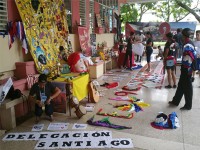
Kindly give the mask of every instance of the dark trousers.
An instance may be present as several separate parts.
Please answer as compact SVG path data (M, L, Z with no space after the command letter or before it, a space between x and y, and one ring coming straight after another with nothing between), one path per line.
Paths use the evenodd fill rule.
M137 61L141 62L142 56L137 55L137 57L136 61Z
M123 66L124 68L127 62L129 56L130 65L130 68L132 68L132 51L126 51L125 57L124 60Z
M45 105L45 113L47 116L51 116L53 113L53 105L51 102L49 105ZM39 107L36 103L35 106L35 114L38 118L39 117L41 116L43 112L42 107Z
M178 85L175 95L176 96L174 96L172 101L173 103L174 104L178 106L181 100L183 95L184 95L185 99L185 103L184 107L187 107L185 108L191 109L192 108L192 104L193 90L191 78L191 76L186 75L188 74L182 74L182 72L179 80Z

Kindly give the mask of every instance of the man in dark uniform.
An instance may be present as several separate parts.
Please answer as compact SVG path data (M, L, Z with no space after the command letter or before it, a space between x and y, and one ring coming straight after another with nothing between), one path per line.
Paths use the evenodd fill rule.
M38 82L34 84L31 88L29 95L29 100L35 102L35 107L36 123L38 123L41 116L43 112L42 107L44 104L45 106L45 112L48 117L49 115L50 121L53 121L53 106L51 101L59 95L61 91L58 87L53 86L50 82L47 82L47 76L45 74L41 74L38 79Z
M170 104L177 106L178 106L181 100L183 95L184 95L185 99L185 105L179 109L184 110L189 110L192 108L192 104L193 90L191 78L192 76L192 72L194 68L193 66L195 62L196 55L194 46L192 42L189 37L190 37L191 31L189 28L185 28L182 32L183 38L183 43L184 43L182 60L181 71L181 73L177 89L172 101L169 101L169 105Z
M124 64L123 62L123 67L124 69L128 59L128 55L129 57L130 64L129 69L133 68L132 67L132 45L134 41L135 36L134 38L135 33L134 32L130 32L130 37L128 38L126 51L125 55Z

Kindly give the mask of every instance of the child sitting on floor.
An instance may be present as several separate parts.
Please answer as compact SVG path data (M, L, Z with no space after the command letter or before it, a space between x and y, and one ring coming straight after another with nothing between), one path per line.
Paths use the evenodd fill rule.
M159 44L158 48L159 52L157 56L156 54L156 61L158 57L161 57L160 61L161 60L163 59L163 52L161 46Z

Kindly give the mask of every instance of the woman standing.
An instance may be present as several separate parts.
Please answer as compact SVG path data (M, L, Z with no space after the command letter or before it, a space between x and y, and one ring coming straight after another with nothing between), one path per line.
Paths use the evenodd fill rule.
M167 71L168 85L164 87L167 88L176 88L176 83L175 68L176 67L175 64L175 59L173 49L171 48L175 41L173 39L173 34L170 32L166 34L167 40L167 41L164 48L164 58L163 62L165 67ZM172 86L172 81L170 80L173 80L173 84Z
M145 70L149 72L151 71L150 61L151 63L151 56L153 52L153 48L151 47L153 47L153 43L152 34L149 32L147 32L146 35L146 40L147 38L146 45L146 56L148 68Z
M129 64L129 69L133 68L132 67L132 45L135 39L135 33L134 32L130 32L130 37L128 38L126 51L125 55L124 64L123 62L123 67L124 69L127 63L128 59L129 56L130 66Z

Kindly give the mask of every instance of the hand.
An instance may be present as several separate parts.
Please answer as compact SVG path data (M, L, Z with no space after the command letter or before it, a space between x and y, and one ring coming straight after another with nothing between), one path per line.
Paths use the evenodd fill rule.
M36 100L36 104L40 107L42 107L42 102L40 100Z
M50 98L45 102L48 106L50 104L51 100L51 98Z

